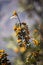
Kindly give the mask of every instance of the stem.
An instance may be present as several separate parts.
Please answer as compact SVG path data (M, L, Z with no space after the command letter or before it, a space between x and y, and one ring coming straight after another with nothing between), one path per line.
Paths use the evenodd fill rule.
M20 24L20 20L18 15L17 16Z
M21 27L21 22L19 18L18 13L17 16Z

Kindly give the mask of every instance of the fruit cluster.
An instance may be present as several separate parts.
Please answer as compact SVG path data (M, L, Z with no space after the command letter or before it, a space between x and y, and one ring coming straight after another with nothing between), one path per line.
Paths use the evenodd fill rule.
M7 58L8 54L7 56L7 53L5 53L5 50L0 50L0 65L11 65L11 64Z
M18 38L18 40L17 41L20 48L20 51L23 52L26 50L27 44L29 44L29 38L30 40L29 34L28 25L27 27L26 23L22 22L24 23L19 23L14 26L14 31L16 31L16 35ZM22 49L23 49L23 50L22 51Z

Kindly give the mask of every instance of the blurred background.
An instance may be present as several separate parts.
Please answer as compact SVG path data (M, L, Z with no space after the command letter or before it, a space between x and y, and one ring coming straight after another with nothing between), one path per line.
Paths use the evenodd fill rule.
M20 19L21 22L26 22L28 25L30 32L30 37L33 37L39 40L40 40L41 45L40 43L41 47L42 49L43 47L43 0L0 0L0 49L6 49L4 50L8 53L9 57L8 58L12 61L10 62L14 63L14 59L16 56L17 58L19 54L17 54L14 52L14 48L15 48L17 44L16 45L17 41L16 43L16 38L15 34L13 30L13 26L14 26L17 21L18 23L18 19L10 19L10 17L11 17L14 10L16 10ZM37 32L37 33L36 34L36 32ZM13 65L14 65L14 64L13 63Z

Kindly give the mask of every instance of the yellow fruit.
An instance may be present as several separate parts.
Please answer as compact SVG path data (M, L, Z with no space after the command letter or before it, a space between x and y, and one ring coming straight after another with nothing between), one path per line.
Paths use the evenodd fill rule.
M38 32L37 28L36 30L35 28L34 32Z
M15 11L14 11L12 16L17 16L17 12Z
M2 58L2 54L0 54L0 60Z
M15 26L12 28L15 30L17 30L17 27Z
M15 47L14 52L18 53L20 51L18 50L20 49L16 48Z
M17 31L20 31L21 29L21 27L19 27L18 26Z
M23 42L23 46L26 46L26 42Z
M20 39L18 39L17 42L19 43L23 40Z
M6 51L4 50L0 50L0 53L4 53Z
M34 44L37 45L40 43L36 40L33 40Z
M20 31L16 31L16 36L17 36Z
M20 47L20 52L22 53L26 51L26 47Z

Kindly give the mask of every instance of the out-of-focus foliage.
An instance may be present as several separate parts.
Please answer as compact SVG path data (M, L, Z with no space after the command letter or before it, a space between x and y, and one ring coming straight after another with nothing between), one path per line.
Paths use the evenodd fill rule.
M1 49L0 52L0 65L11 65L11 64L8 59L7 56L9 55L5 52L6 51Z

